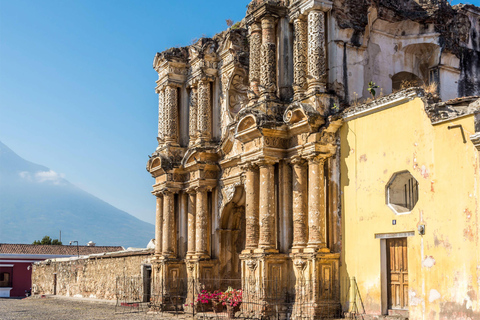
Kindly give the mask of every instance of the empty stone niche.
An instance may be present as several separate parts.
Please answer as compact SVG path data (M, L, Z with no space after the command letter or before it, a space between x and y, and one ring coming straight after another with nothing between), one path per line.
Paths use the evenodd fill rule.
M413 209L418 201L419 194L418 189L418 181L413 177L409 171L401 171L393 174L386 186L386 202L390 209L397 215L406 214L410 213Z

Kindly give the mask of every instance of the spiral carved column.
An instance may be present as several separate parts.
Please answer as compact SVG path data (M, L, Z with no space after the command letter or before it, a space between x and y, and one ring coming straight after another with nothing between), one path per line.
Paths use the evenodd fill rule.
M262 31L260 23L253 23L250 27L250 36L249 40L250 52L249 74L250 90L250 98L256 101L260 94L259 88L260 80L260 60L262 41Z
M294 82L293 86L294 92L294 100L301 100L304 96L307 86L307 68L308 64L307 53L308 42L307 27L307 22L303 16L298 16L300 17L295 18L293 23L294 27Z
M276 49L275 26L275 20L272 16L267 16L262 18L261 22L262 28L261 62L260 71L260 90L262 99L272 99L275 97L276 89Z
M191 88L190 94L189 115L189 143L191 147L195 142L197 138L198 134L197 126L198 122L198 110L197 91L197 87L195 86Z
M165 138L165 104L164 102L165 92L164 88L160 88L158 92L159 98L159 109L158 130L158 141L159 143L163 143Z
M327 77L326 70L327 66L325 44L325 12L318 10L313 10L308 13L308 88L310 92L318 93L326 91L326 85Z
M210 82L206 79L202 79L198 85L198 101L197 126L198 134L197 143L206 142L210 141L211 137L211 97Z
M169 85L165 87L164 104L165 106L164 111L165 131L165 135L164 139L166 144L175 145L177 144L178 126L178 104L177 87L173 85Z

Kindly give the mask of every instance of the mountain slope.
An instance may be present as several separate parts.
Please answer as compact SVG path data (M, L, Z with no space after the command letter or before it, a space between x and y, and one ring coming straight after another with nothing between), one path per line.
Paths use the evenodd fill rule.
M154 226L138 219L125 212L118 209L73 185L58 174L46 167L35 164L21 158L0 141L0 220L0 243L30 243L41 238L45 235L49 235L53 238L58 238L59 230L62 230L62 239L65 244L76 239L81 244L85 244L90 240L95 242L99 245L116 245L140 247L145 247L150 239L154 237Z

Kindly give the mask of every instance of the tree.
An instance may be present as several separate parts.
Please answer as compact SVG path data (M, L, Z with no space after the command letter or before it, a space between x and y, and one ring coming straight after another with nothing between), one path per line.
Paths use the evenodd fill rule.
M40 242L40 240L36 240L31 244L36 245L62 245L62 242L57 239L53 239L53 240L48 236L44 236Z
M41 244L44 245L51 245L52 243L52 239L48 236L44 236L41 241Z

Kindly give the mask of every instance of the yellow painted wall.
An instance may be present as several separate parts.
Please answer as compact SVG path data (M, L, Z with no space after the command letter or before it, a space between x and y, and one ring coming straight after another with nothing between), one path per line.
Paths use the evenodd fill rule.
M474 116L468 116L433 126L425 113L423 101L417 98L410 102L366 116L345 122L341 129L341 177L343 230L342 235L343 243L341 273L342 301L344 308L348 308L348 279L355 276L367 314L381 314L381 267L380 240L375 238L376 233L396 233L414 231L415 235L408 238L409 306L410 319L480 319L480 262L478 202L479 198L479 159L478 152L468 137L474 133ZM410 214L397 215L385 204L385 186L395 172L408 170L419 183L419 200ZM448 130L448 126L462 124L468 142L464 144L460 129ZM426 225L425 236L418 235L417 226L422 223ZM391 224L395 218L396 225Z

